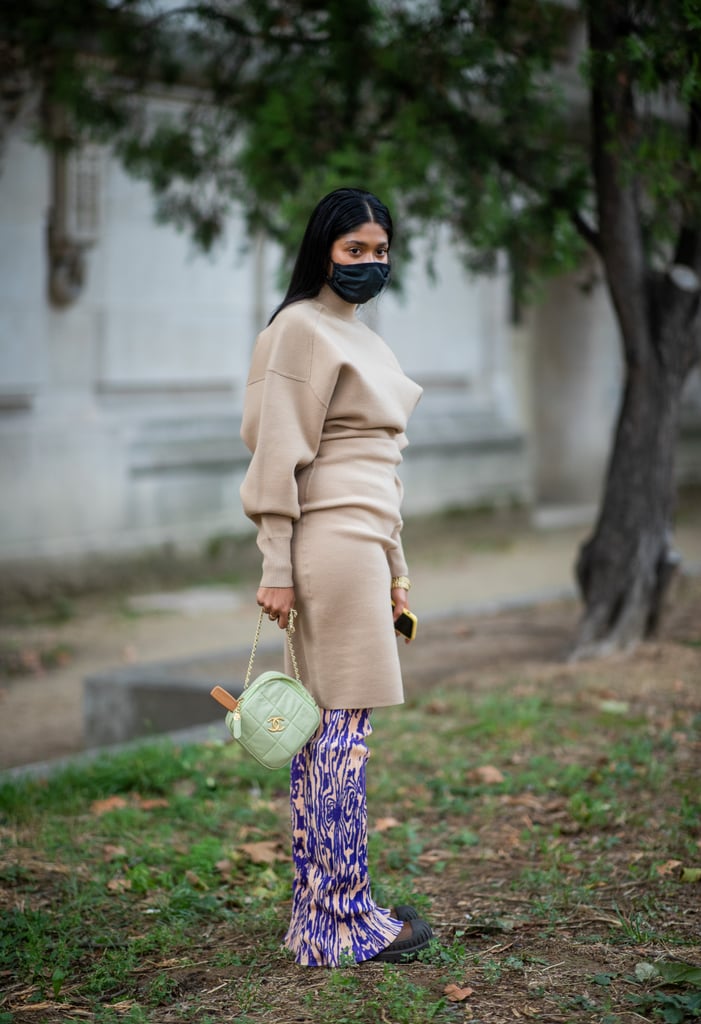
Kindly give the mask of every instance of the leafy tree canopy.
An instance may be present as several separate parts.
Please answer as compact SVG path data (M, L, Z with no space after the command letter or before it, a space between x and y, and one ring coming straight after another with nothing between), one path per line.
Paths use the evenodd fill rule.
M682 224L698 224L701 204L701 152L698 141L701 88L701 0L619 2L616 37L603 53L588 49L582 30L587 5L517 0L391 0L385 2L222 0L197 3L139 0L5 0L0 17L4 107L8 112L33 88L41 99L37 129L56 144L86 136L113 144L130 173L149 179L156 193L159 215L192 229L198 242L208 248L221 232L232 204L241 204L251 229L262 227L289 248L297 240L306 213L322 193L342 182L360 182L387 198L411 233L438 222L447 223L478 265L488 264L497 249L508 249L521 271L557 271L574 265L587 241L595 243L598 229L593 186L587 87L593 80L624 80L632 85L634 129L620 140L620 161L641 194L641 222L651 257L668 258ZM145 92L155 100L147 109L141 99Z

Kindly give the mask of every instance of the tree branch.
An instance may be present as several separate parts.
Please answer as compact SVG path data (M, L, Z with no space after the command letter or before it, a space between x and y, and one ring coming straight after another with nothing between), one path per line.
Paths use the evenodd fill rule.
M567 199L567 192L565 188L553 188L544 192L546 201L566 214L580 236L597 254L601 256L601 237L599 231L587 221L579 210L573 207ZM514 160L510 151L495 154L495 158L501 168L506 171L516 180L534 192L543 192L543 187L527 173L528 161L518 163Z
M304 46L316 45L328 39L328 32L318 32L308 35L301 35L292 29L285 28L275 32L252 31L241 18L236 17L228 11L214 6L210 3L198 3L186 4L161 11L156 14L145 23L149 29L179 16L192 15L203 21L218 23L236 36L259 42L272 40Z
M600 233L585 220L579 211L575 210L570 210L568 212L573 225L583 240L600 256L602 243Z
M701 277L701 227L696 223L682 223L675 248L674 264L687 266L694 270L697 276ZM689 151L699 150L701 146L701 104L695 102L690 105L687 135Z
M631 84L625 67L613 62L603 63L620 50L620 33L629 31L624 25L625 5L609 0L590 0L588 17L590 44L593 54L591 95L592 165L597 199L601 257L605 268L608 286L620 326L627 365L638 365L647 359L650 353L646 293L648 274L635 180L623 169L626 146L632 150L637 123Z

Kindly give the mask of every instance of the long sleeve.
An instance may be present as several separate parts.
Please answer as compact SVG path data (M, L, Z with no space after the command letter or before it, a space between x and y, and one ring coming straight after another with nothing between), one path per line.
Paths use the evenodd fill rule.
M401 523L395 529L392 535L392 539L395 543L395 546L389 550L387 556L391 577L402 576L408 576L409 572L403 549L401 537Z
M392 577L409 575L407 562L404 554L401 536L403 523L400 518L392 533L392 540L395 545L388 550L387 555L390 572ZM397 505L400 509L403 501L404 490L401 478L395 473L395 483L398 498ZM397 433L396 440L400 454L409 444L406 432Z
M408 576L408 567L403 549L401 534L403 523L401 518L395 526L391 536L394 545L387 550L387 558L390 571L392 577L406 575ZM398 507L401 507L403 496L403 486L401 480L398 475L395 475L395 484L398 494ZM404 439L404 443L400 445L400 450L407 445L406 439Z
M294 585L290 552L293 524L300 514L296 473L311 462L317 454L328 405L338 371L327 358L315 359L315 339L313 325L294 316L287 316L280 323L276 321L259 336L254 352L245 398L241 435L253 456L241 488L241 497L245 513L258 527L258 546L263 556L261 586L282 587Z

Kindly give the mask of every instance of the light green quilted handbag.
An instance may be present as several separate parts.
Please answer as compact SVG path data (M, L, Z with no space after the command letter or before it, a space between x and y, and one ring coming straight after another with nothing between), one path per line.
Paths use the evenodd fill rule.
M290 614L286 635L296 679L278 671L266 671L248 685L259 639L264 612L261 608L242 695L238 701L221 687L214 687L210 694L228 709L225 721L233 737L262 765L269 768L278 768L288 763L318 728L320 723L319 710L313 698L302 684L292 641L295 609Z

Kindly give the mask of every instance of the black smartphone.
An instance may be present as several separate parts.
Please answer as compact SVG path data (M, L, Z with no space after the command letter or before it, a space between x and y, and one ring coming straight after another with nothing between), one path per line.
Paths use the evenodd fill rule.
M416 635L418 623L417 616L408 609L402 612L394 623L394 629L410 640L413 640Z

